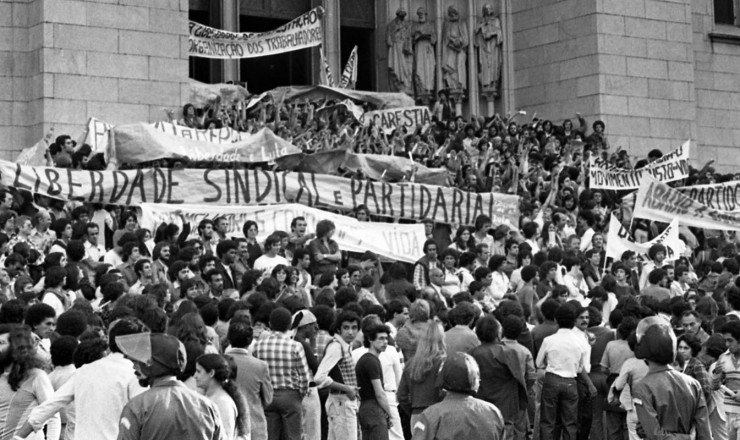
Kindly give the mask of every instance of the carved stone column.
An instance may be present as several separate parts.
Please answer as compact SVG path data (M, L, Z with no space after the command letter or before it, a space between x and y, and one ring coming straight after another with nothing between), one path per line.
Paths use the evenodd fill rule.
M495 99L499 94L497 90L490 88L483 88L482 94L486 100L486 112L485 116L492 117L495 113Z
M474 0L468 0L468 15L467 19L468 25L468 39L469 39L467 63L468 67L468 89L469 103L468 108L471 115L479 115L479 98L478 69L478 65L474 41L474 32L477 24L476 15L475 4Z

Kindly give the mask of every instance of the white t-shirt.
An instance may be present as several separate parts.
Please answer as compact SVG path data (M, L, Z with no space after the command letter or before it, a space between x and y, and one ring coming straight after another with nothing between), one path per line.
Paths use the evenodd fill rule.
M269 276L274 268L278 265L282 264L290 267L290 264L284 257L277 255L274 257L270 257L264 254L255 261L253 269L261 272Z

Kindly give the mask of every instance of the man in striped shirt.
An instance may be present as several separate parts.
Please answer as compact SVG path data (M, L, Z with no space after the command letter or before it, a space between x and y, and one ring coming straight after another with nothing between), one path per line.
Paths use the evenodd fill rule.
M302 408L301 404L303 397L307 395L309 384L309 368L303 346L298 342L293 340L288 333L292 322L292 316L288 310L282 307L274 310L270 316L270 322L271 334L257 343L254 348L253 353L255 357L267 362L271 381L274 389L274 393L272 403L264 409L267 418L268 434L268 439L277 439L300 440L302 435Z

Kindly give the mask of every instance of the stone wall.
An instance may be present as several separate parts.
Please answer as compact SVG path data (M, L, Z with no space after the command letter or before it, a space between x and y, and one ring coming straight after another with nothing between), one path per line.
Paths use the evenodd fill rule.
M617 2L605 1L598 17L599 40L598 45L599 56L603 66L600 83L600 112L607 125L610 142L615 146L621 146L633 156L643 156L652 149L657 148L667 152L688 139L696 140L696 103L694 85L694 63L691 0L621 0Z
M601 2L578 0L517 0L511 2L512 10L514 46L514 89L515 103L510 110L526 109L530 118L535 111L539 117L551 120L558 125L564 117L574 118L575 113L579 112L590 119L600 111L600 71L613 69L612 59L599 57L598 48L598 20L597 7Z
M715 25L711 0L700 0L693 3L693 38L695 62L695 80L697 124L698 160L702 166L708 160L715 160L714 167L723 172L737 172L740 165L740 155L737 150L740 145L740 63L740 28L727 25ZM723 41L710 39L710 34L724 34L736 40Z
M115 124L160 119L164 117L162 107L176 108L188 99L187 16L188 0L159 0L152 2L145 0L20 0L0 3L0 56L13 61L8 63L0 61L0 99L13 109L11 116L0 116L0 146L3 158L13 158L19 150L35 143L52 126L56 135L67 133L77 138L90 115Z

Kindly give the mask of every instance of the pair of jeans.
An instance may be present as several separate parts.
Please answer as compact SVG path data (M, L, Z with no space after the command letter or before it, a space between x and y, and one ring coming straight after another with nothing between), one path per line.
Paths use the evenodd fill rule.
M326 403L326 410L328 422L328 440L357 440L358 434L357 416L358 404L358 399L352 400L345 394L332 394L328 396Z
M546 373L543 383L541 395L540 418L540 440L553 440L559 437L558 432L562 432L562 440L576 440L578 424L578 390L575 378L566 378L550 373Z
M302 436L302 398L298 390L279 389L274 391L272 402L265 409L265 413L267 421L268 435L268 440L301 440Z
M389 440L389 433L387 415L375 399L368 399L361 402L359 410L359 424L360 424L362 440Z

